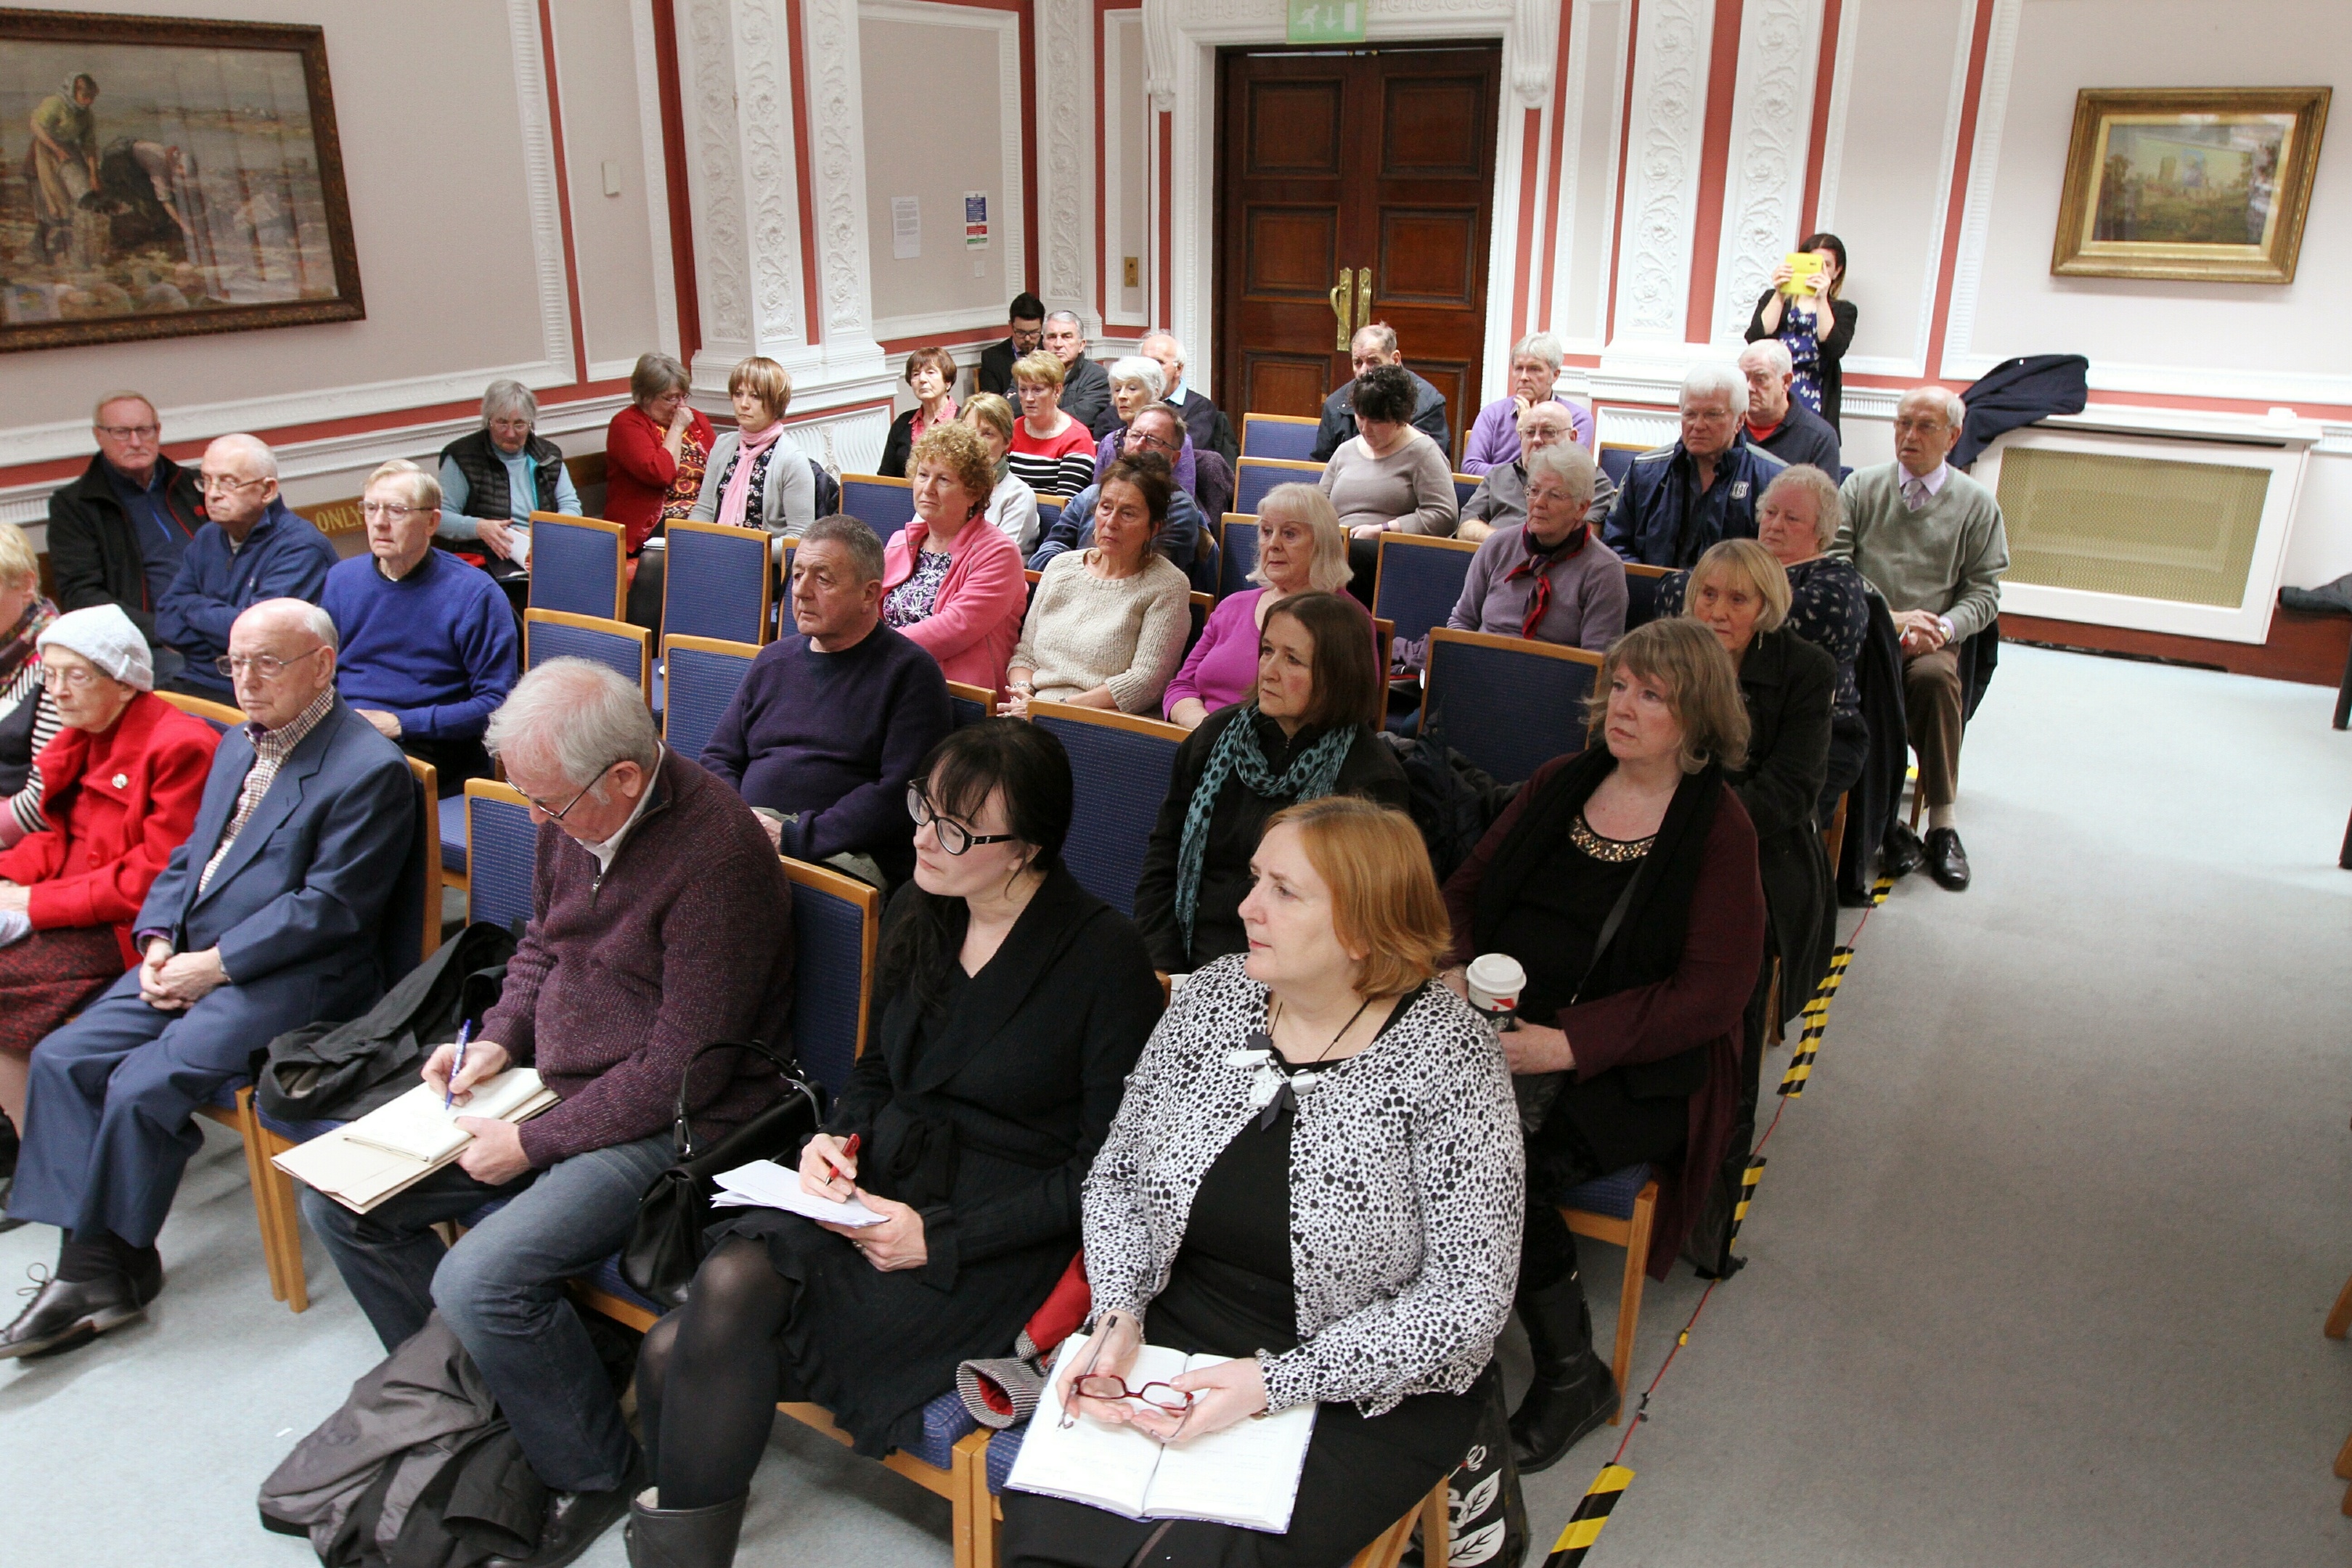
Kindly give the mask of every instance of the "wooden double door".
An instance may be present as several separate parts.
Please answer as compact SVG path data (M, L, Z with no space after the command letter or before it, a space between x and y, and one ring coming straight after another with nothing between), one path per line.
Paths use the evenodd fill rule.
M1457 456L1481 387L1500 76L1499 45L1228 51L1220 58L1216 396L1239 425L1244 411L1313 416L1329 393L1353 376L1349 339L1364 325L1383 321L1396 331L1406 365L1445 394Z

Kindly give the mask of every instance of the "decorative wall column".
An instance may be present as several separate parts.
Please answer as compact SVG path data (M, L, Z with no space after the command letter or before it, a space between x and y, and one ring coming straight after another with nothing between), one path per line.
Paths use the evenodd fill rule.
M1041 223L1040 292L1049 310L1069 310L1078 315L1090 340L1101 331L1100 303L1094 299L1092 253L1095 226L1094 95L1094 8L1090 0L1035 0L1037 132L1042 138L1038 174ZM1153 30L1149 5L1145 22L1148 45Z
M814 308L820 319L818 353L806 359L821 373L835 402L849 400L847 383L880 382L885 396L890 383L873 331L862 100L862 58L856 0L803 0L814 230L810 239L816 251L819 300ZM872 395L871 388L860 388L856 395Z
M1745 0L1743 12L1711 335L1713 345L1738 353L1755 305L1780 261L1799 240L1822 17L1823 0Z
M696 267L704 339L692 368L698 389L723 394L728 371L740 358L759 353L785 362L808 348L801 286L797 183L793 132L789 37L782 0L691 0L682 8L679 49L693 213Z
M1700 171L1714 11L1713 0L1648 0L1639 8L1622 232L1619 244L1614 316L1603 371L1618 368L1611 362L1623 358L1628 371L1676 377L1690 354L1685 342L1691 247Z

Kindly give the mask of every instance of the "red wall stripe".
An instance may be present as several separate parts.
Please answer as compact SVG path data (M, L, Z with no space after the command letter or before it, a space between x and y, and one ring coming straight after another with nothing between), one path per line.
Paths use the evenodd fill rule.
M1700 168L1693 226L1693 243L1685 323L1685 342L1705 342L1711 337L1711 317L1722 226L1743 0L1716 0Z
M1981 89L1995 0L1978 0L1959 127L1938 268L1928 350L1931 374L1940 375L1962 221L1970 176Z
M562 255L567 285L572 356L572 380L576 384L586 376L588 363L577 252L574 236L552 19L550 0L539 0L540 24Z
M1791 237L1791 242L1819 230L1818 211L1842 18L1843 0L1826 0L1822 18L1813 98L1804 192L1801 208L1804 235Z
M654 41L659 86L659 110L669 214L670 240L678 334L677 353L682 362L689 363L701 344L692 225L692 196L684 127L679 59L673 3L658 3L652 6Z
M1537 229L1537 184L1533 176L1541 153L1541 113L1532 107L1523 112L1522 175L1517 239L1515 245L1515 272L1512 310L1512 336L1514 340L1528 331L1528 308L1534 259L1533 249Z
M1172 326L1172 113L1154 111L1153 118L1157 127L1159 235L1158 247L1159 295L1160 306L1158 325Z
M807 94L802 5L797 0L789 0L786 9L792 70L792 98L794 132L803 279L805 341L812 348L822 342L822 318L817 264L817 228L814 214L813 158Z

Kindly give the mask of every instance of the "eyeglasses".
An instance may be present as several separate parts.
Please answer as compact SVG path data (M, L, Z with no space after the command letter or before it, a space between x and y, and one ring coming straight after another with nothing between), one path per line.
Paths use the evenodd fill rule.
M200 491L206 494L231 494L268 482L267 477L241 479L217 475L199 474L197 483Z
M1178 1389L1168 1382L1150 1382L1138 1388L1130 1387L1120 1378L1106 1374L1090 1374L1076 1379L1074 1390L1081 1397L1106 1400L1125 1398L1138 1400L1167 1414L1180 1414L1189 1410L1196 1397L1194 1394Z
M410 506L393 503L363 503L361 509L363 519L373 521L380 519L398 522L411 516L421 515L435 511L433 508Z
M527 805L544 815L552 822L561 824L572 810L594 789L618 763L618 758L613 763L609 763L602 769L561 810L551 808L535 797L525 795Z
M215 669L222 676L238 679L249 673L262 681L273 682L279 679L289 666L324 651L326 645L322 644L289 660L273 656L224 656L213 661Z
M977 835L953 819L939 814L926 797L919 784L909 784L906 804L917 828L930 825L941 849L952 856L961 856L975 846L1017 841L1017 836L1012 834Z
M1139 446L1149 448L1156 448L1164 452L1175 452L1181 449L1181 444L1163 437L1150 436L1130 427L1125 444L1130 448Z
M155 424L134 426L94 426L98 433L120 441L125 441L136 438L153 438L160 434L160 426Z
M41 684L50 690L66 689L82 690L90 687L98 678L98 672L91 668L79 667L70 668L51 665L44 665L40 671Z

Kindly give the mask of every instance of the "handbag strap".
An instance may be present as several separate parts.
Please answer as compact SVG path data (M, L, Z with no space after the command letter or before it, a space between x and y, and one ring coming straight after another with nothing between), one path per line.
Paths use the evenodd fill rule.
M1626 882L1607 915L1597 937L1588 966L1569 1003L1570 1006L1581 999L1583 991L1599 969L1602 957L1628 911L1634 892L1647 866L1647 859ZM683 1104L683 1091L681 1088L681 1108Z
M682 1162L693 1158L697 1152L689 1120L688 1089L694 1066L703 1055L721 1049L752 1053L774 1067L790 1089L800 1094L809 1104L812 1111L821 1121L823 1111L816 1092L796 1063L780 1055L761 1041L725 1041L708 1043L694 1051L682 1070L673 1109L673 1147L676 1157Z

